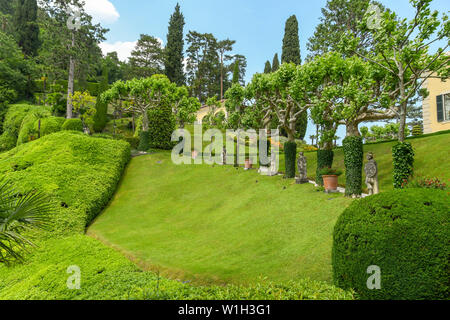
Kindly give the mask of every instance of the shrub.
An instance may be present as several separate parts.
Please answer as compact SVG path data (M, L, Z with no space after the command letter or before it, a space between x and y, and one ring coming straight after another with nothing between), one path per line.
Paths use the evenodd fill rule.
M344 138L343 142L344 160L346 172L346 196L358 196L362 194L362 180L363 160L364 156L363 145L363 138L355 136Z
M66 120L65 118L59 117L49 117L41 120L40 129L40 135L41 137L54 133L61 131L63 125ZM35 121L35 128L37 129L38 124Z
M417 125L413 127L412 131L412 135L416 137L416 136L420 136L423 135L423 127L421 125Z
M30 144L0 154L0 176L6 176L15 186L18 191L37 190L48 194L57 205L57 211L53 218L53 226L49 233L42 233L43 237L54 237L58 235L70 235L78 233L83 233L86 225L99 214L109 201L121 176L123 170L130 157L130 148L127 142L101 139L94 139L86 135L74 132L59 132L44 137Z
M22 124L26 116L31 113L45 113L49 112L49 108L44 106L37 106L25 104L19 104L15 105L10 105L4 119L3 126L4 131L0 139L0 152L9 150L17 146L19 134L21 130ZM24 131L22 135L25 142L27 142L28 135L27 137ZM31 119L27 123L27 127L31 128Z
M62 130L67 131L75 131L84 132L84 128L81 119L77 119L76 118L72 119L66 119L62 126Z
M437 189L442 190L446 190L448 189L448 185L440 180L439 178L428 178L418 177L409 182L405 182L405 184L401 187L414 188Z
M403 143L399 143L393 147L393 174L394 188L400 189L410 178L414 172L414 158L415 154L412 146L408 141Z
M171 107L158 107L160 108L153 109L148 112L149 120L149 143L151 148L161 149L165 150L169 150L173 148L174 144L171 140L172 134L176 128L176 122Z
M138 148L139 151L148 151L150 148L150 136L149 132L141 131L140 134L140 136Z
M305 280L293 281L283 284L275 284L268 282L246 287L234 285L224 287L220 286L197 286L161 277L152 272L141 271L133 263L116 251L103 245L97 240L85 236L77 235L62 239L54 239L43 242L38 250L29 257L29 263L11 268L0 267L0 299L29 300L37 299L42 300L156 300L259 300L263 299L272 300L353 300L353 294L320 281ZM78 265L82 271L82 281L80 290L69 290L66 284L68 275L67 268L72 265Z
M335 227L332 260L335 285L345 289L353 288L361 299L448 299L450 293L448 280L450 248L448 244L450 240L449 218L450 208L450 198L446 191L417 189L391 191L355 201L340 217ZM369 266L378 266L381 270L381 290L369 290L367 286Z
M316 183L321 186L325 185L324 184L323 181L322 176L319 172L324 168L330 168L333 166L334 154L333 150L318 150L317 153L317 166L316 179Z
M338 169L326 168L324 168L320 170L320 175L323 176L331 175L340 176L343 174L343 171Z
M296 164L297 144L294 142L289 142L289 141L284 144L285 161L285 165L286 171L285 177L289 179L290 178L295 178L296 174Z

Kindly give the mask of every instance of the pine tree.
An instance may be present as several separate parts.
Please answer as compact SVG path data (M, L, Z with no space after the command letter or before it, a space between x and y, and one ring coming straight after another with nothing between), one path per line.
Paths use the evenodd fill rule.
M18 41L18 43L22 50L24 54L28 57L35 57L40 46L39 33L39 27L37 21L37 12L38 8L36 0L17 0L17 6L15 16L15 23Z
M165 60L165 72L168 78L173 82L180 86L185 84L185 78L183 64L184 57L183 53L184 41L184 37L183 33L185 22L183 14L181 13L179 4L177 4L174 12L170 19L167 38L167 45L165 51L166 55Z
M283 41L282 63L293 63L297 65L301 64L300 44L299 39L299 32L298 21L295 15L292 15L286 22L285 31L285 35Z
M264 73L271 73L272 67L270 63L270 61L266 61L265 66Z
M273 59L271 71L274 72L276 72L279 68L280 64L279 60L278 53L276 53Z
M96 113L94 117L94 131L98 133L102 132L106 126L107 122L108 122L107 115L108 104L103 102L99 99L101 94L109 89L109 84L108 86L109 81L108 70L105 65L102 74L102 80L100 84L96 105Z

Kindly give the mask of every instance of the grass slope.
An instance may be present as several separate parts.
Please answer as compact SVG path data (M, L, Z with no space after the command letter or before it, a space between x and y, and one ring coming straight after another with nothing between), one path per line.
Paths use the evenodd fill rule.
M450 133L445 134L428 136L408 140L412 145L416 153L415 160L415 174L418 176L433 177L437 177L446 181L450 181L450 164L449 160L450 148ZM398 142L385 142L387 143L369 144L364 146L364 153L373 152L376 160L378 164L380 185L381 191L393 190L392 171L393 173L392 147ZM316 153L307 153L306 156L308 160L308 176L315 179L315 171L317 164L317 157ZM340 149L335 150L335 157L334 166L345 171L343 151L341 147ZM340 184L345 185L345 174L338 179Z
M133 159L111 204L89 229L90 234L97 237L130 255L147 267L180 278L205 282L253 282L262 276L274 281L281 281L308 277L318 280L331 280L331 251L333 226L341 213L351 201L339 195L332 196L316 192L312 185L295 185L292 180L284 180L280 177L262 177L254 171L248 172L237 170L231 166L177 166L172 164L169 152Z

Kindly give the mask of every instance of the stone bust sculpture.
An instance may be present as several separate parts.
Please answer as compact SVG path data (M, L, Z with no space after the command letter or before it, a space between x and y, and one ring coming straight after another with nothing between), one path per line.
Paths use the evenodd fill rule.
M365 179L365 181L370 195L378 194L379 192L378 171L378 167L376 162L374 159L374 154L371 152L367 154L367 158L368 162L365 166L366 181Z

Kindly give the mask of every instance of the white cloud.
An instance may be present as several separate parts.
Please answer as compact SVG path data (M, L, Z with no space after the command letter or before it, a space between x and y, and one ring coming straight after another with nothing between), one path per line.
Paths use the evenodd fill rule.
M119 41L114 43L110 43L104 42L99 44L100 48L101 48L104 55L108 54L107 53L116 51L118 54L119 59L122 61L127 61L135 47L137 43L137 41L131 42L123 42Z
M135 48L137 44L137 41L130 42L126 42L118 41L119 42L112 43L104 42L99 44L100 47L104 55L108 53L116 51L118 54L119 59L122 61L127 61L130 56L131 58L131 53ZM164 44L164 43L162 39L158 38L157 38L163 48Z
M114 23L119 19L120 15L113 4L108 0L85 0L85 9L87 13L93 17L94 22L98 22L108 24Z

